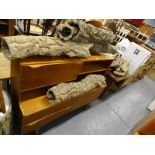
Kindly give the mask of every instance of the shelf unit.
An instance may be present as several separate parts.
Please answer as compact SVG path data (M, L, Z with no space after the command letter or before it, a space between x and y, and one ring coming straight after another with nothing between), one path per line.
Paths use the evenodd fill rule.
M101 88L96 88L90 91L85 94L71 99L65 102L58 104L54 105L49 103L46 93L47 89L53 85L59 84L60 82L76 81L88 74L99 73L104 75L107 70L109 70L111 64L114 58L113 56L107 56L95 55L85 59L81 58L56 57L38 57L28 58L21 60L15 60L11 61L11 77L15 77L11 81L12 99L14 107L15 115L15 120L18 120L18 124L21 134L24 134L33 131L37 133L40 128L44 125L70 112L83 106L87 105L92 101L102 95L106 89L106 86Z

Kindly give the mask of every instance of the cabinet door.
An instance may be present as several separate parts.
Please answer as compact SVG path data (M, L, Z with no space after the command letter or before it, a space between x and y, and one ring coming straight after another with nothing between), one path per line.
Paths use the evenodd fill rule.
M77 78L79 72L80 72L82 65L82 63L74 63L76 62L65 63L61 62L63 63L39 64L34 64L22 65L21 68L21 76L20 74L21 80L21 90L23 91L32 89L36 88L40 88L40 87L53 85L57 84L61 82L65 82L69 81L74 80Z

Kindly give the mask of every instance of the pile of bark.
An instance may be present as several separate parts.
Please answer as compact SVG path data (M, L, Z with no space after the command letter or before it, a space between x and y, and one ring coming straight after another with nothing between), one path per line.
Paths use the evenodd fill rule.
M6 57L11 60L16 59L22 59L30 56L34 56L38 55L43 56L60 56L65 55L71 57L81 57L85 58L91 56L91 53L115 53L113 46L109 44L112 43L115 38L115 35L110 29L106 28L98 28L94 26L78 20L71 20L67 22L69 23L64 24L60 24L57 28L57 37L39 36L22 36L24 35L6 37L2 38L2 49Z

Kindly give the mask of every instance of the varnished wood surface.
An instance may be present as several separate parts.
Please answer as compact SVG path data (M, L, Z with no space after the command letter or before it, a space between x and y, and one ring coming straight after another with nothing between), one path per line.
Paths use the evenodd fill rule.
M65 57L52 57L42 56L38 56L30 57L23 59L20 60L21 65L30 64L39 64L37 63L41 64L44 63L42 64L48 63L46 64L53 63L59 63L64 62L66 63L71 61L75 62L79 61L77 62L81 61L83 62L98 61L102 61L113 60L114 58L114 56L110 55L93 55L87 58L72 58L65 56L67 57L63 56Z
M31 58L27 58L23 60L19 60L21 61L21 65L29 64L30 63L33 67L34 63L36 68L36 64L39 63L39 64L47 62L45 63L51 63L51 60L55 60L54 62L52 61L52 63L59 63L63 61L65 63L66 63L71 60L75 61L79 61L81 60L85 62L88 61L95 61L93 60L98 61L108 60L112 60L114 59L113 56L93 56L89 57L85 59L69 58L68 60L64 60L64 57L48 57L47 59L47 56L45 61L44 57L37 57L37 60L32 57ZM10 71L10 66L11 62L7 59L5 57L1 51L0 54L0 80L5 79L13 78L12 77Z
M6 112L4 100L2 92L2 81L0 81L0 112L6 113L4 112Z
M0 80L4 79L8 79L11 78L10 68L10 64L11 64L9 60L5 58L5 57L1 51L0 53Z
M133 130L132 132L133 134L137 132L138 133L141 135L155 135L155 111L152 112L145 117L144 119L139 122Z
M34 130L38 130L38 128L51 121L69 112L86 105L90 102L99 97L105 90L105 88L99 88L92 91L87 94L80 96L75 99L72 99L66 102L58 104L59 105L54 106L50 104L46 95L47 87L50 87L61 82L73 81L74 80L76 81L80 76L84 76L88 74L102 72L102 73L109 69L110 65L115 57L112 56L95 55L85 59L78 58L58 57L32 57L20 60L15 60L11 62L11 74L14 78L11 80L11 84L14 95L14 100L17 105L16 107L19 107L17 118L20 118L19 122L21 122L19 125L21 133L25 133Z
M83 74L95 73L100 72L107 70L111 63L114 58L114 57L110 55L111 56L104 55L106 56L100 55L94 55L84 59L79 58L53 57L32 57L20 60L17 60L20 65L21 79L21 83L20 83L22 91L25 91L42 87L44 86L53 85L57 84L61 82L65 82L75 80L77 79L78 75Z
M8 27L9 25L8 30L8 35L10 36L14 36L15 34L15 30L14 26L16 25L16 19L10 19L8 22Z
M69 62L67 63L61 62L57 63L42 64L36 65L25 65L21 66L21 87L22 91L30 90L32 89L50 85L59 84L57 83L65 82L69 81L74 80L77 78L79 72L80 72L82 65L82 63L78 62Z
M62 103L56 105L52 105L50 104L46 95L42 95L35 98L31 98L30 100L22 101L20 105L23 112L24 117L23 121L26 126L28 125L28 127L24 127L23 125L23 132L31 131L31 125L34 129L34 126L41 126L46 123L59 117L69 112L88 104L89 103L95 99L99 97L106 87L106 86L102 88L96 88L90 91L83 95L81 95L77 97L72 98L69 100Z

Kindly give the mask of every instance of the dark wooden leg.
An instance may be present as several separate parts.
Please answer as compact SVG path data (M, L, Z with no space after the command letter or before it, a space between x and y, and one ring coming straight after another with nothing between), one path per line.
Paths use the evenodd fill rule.
M85 110L90 108L91 107L90 104L88 104L85 106L84 107Z
M36 134L34 135L39 135L40 131L39 133L40 129L39 127L38 129L36 129L34 133Z
M54 28L53 32L52 32L51 36L55 36L54 35L56 31L57 26L61 23L62 19L58 19Z

